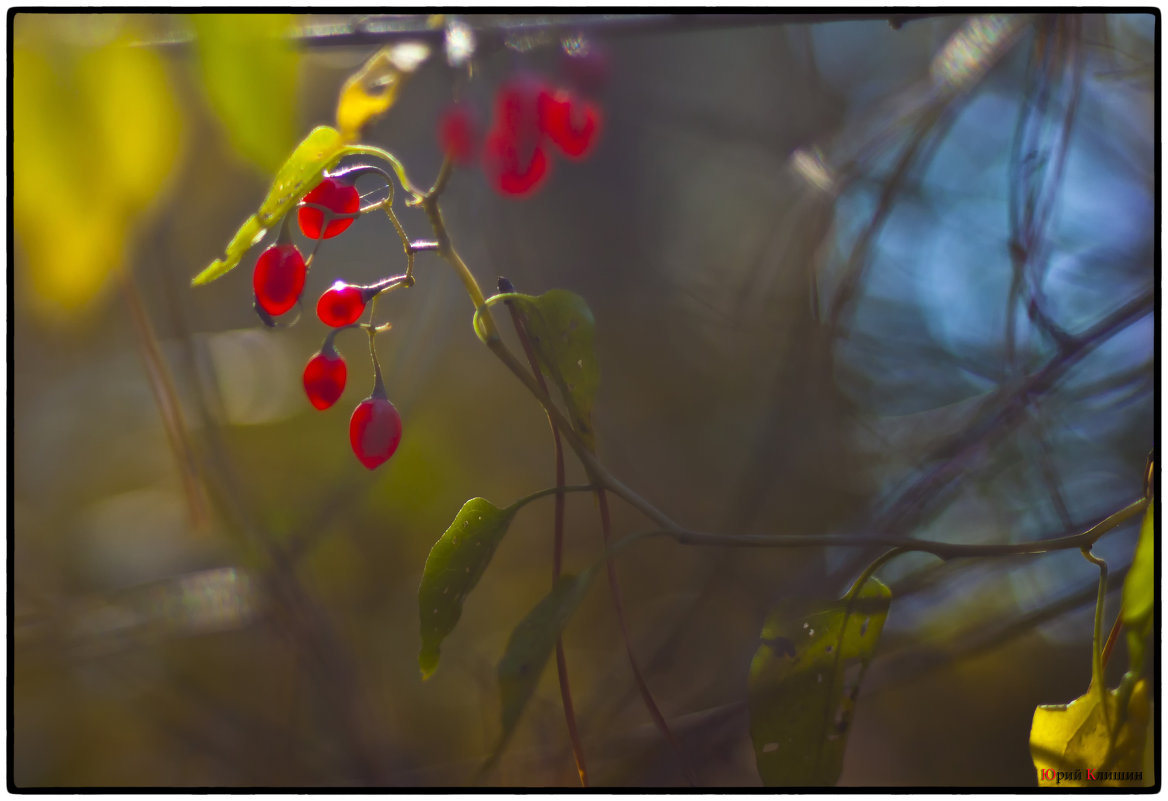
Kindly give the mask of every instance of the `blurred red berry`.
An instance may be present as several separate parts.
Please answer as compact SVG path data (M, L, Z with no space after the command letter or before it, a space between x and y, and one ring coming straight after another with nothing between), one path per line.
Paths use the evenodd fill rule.
M296 246L291 244L278 244L270 247L262 253L257 261L253 275L253 287L258 305L270 315L279 315L285 313L295 305L303 289L306 275L306 265L302 255Z
M327 409L339 399L345 387L347 376L347 368L343 359L333 349L316 353L306 365L303 375L303 383L308 398L314 407L319 410Z
M495 116L492 128L496 131L508 134L517 142L526 147L537 144L541 137L539 102L540 95L548 90L546 85L537 78L527 75L520 75L510 79L498 88L495 101Z
M342 281L336 281L334 285L324 292L318 301L317 308L318 317L327 325L334 327L339 327L351 324L359 318L363 312L366 304L365 294L361 288L350 285Z
M356 456L367 469L374 469L389 459L394 453L399 445L402 433L401 418L395 407L386 398L370 397L357 406L352 415L350 422L350 439L352 448Z
M540 127L567 157L574 159L584 159L590 152L598 137L602 122L602 113L597 105L568 91L562 90L553 93L546 93L540 96Z
M484 149L483 160L484 171L490 183L496 190L505 195L520 196L534 192L547 176L549 162L542 146L538 143L525 147L505 131L496 130L488 134Z
M438 121L438 141L445 156L455 163L465 165L474 162L479 135L479 125L473 110L461 103L455 103L448 106L441 114Z
M352 183L327 176L323 181L305 196L302 202L317 204L325 207L332 212L331 219L325 222L326 213L316 208L301 206L298 212L298 220L301 231L307 237L312 239L329 238L336 236L348 228L355 218L350 216L332 216L333 215L353 215L360 209L360 196Z

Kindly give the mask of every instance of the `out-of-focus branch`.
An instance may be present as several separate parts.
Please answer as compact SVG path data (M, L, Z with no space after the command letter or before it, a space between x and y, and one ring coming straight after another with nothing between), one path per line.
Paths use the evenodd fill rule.
M895 30L910 22L945 14L831 13L803 14L772 13L768 14L608 14L586 15L460 15L458 19L470 27L479 42L488 46L501 44L512 40L552 38L564 35L586 34L612 36L701 31L717 29L802 24L818 24L848 21L885 21ZM373 46L406 41L420 41L440 46L445 36L445 27L432 25L428 15L373 15L355 18L350 22L308 22L291 36L295 44L305 49ZM144 43L151 46L187 46L193 39L184 34Z

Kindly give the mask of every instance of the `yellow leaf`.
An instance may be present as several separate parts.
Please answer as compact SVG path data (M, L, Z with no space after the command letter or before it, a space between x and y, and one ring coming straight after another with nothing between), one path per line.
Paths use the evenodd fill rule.
M429 55L429 47L423 43L408 42L385 47L368 60L362 68L347 79L340 93L337 110L337 125L345 142L355 141L366 124L387 111L395 102L398 90L406 77L417 69Z
M75 31L90 28L84 15L19 14L16 20L13 54L13 220L21 255L20 270L39 312L50 318L70 314L90 305L123 263L133 229L163 190L181 148L182 121L161 59L152 50L129 45L138 36L113 17L110 34L99 44L78 45Z
M1034 713L1030 738L1030 747L1039 785L1055 787L1146 786L1152 778L1144 775L1144 751L1149 713L1147 681L1142 679L1134 684L1124 716L1119 717L1120 693L1109 689L1102 695L1093 687L1085 695L1066 705L1039 706Z

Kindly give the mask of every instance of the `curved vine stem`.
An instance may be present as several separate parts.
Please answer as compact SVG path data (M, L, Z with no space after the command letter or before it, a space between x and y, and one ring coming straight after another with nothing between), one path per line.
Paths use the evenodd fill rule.
M1092 644L1092 688L1098 696L1108 733L1113 731L1106 698L1107 692L1106 683L1103 672L1102 649L1102 626L1108 569L1105 561L1092 553L1091 546L1086 546L1081 549L1082 556L1090 562L1098 566L1100 574L1094 620Z
M1076 548L1102 569L1093 648L1095 675L1101 675L1100 632L1107 566L1090 552L1096 540L1119 524L1141 513L1148 503L1146 496L1124 507L1091 528L1077 534L1022 543L990 544L957 544L890 536L877 532L876 536L826 535L789 535L769 536L708 534L685 529L654 505L616 479L604 468L553 401L533 359L530 373L503 342L489 307L494 302L510 300L497 295L488 301L473 274L453 246L437 201L452 173L451 161L445 160L431 189L422 195L410 187L398 162L385 153L402 183L422 207L437 238L436 250L455 269L475 308L474 329L495 356L520 380L543 408L553 428L567 442L581 462L595 490L601 518L610 588L634 677L652 718L680 757L681 752L645 684L631 648L615 575L614 556L633 542L651 536L667 536L684 545L731 547L853 547L888 546L892 549L869 565L849 592L849 612L858 593L877 568L895 556L912 551L929 553L942 559L1038 554ZM611 521L607 500L607 490L619 496L658 526L657 530L637 533L610 545ZM1102 338L1102 333L1119 329L1144 312L1147 298L1141 297L1075 340L1079 355ZM1018 393L1024 396L1037 385L1055 380L1073 359L1067 353L1022 384ZM574 740L573 747L583 782L583 766ZM695 781L683 757L681 765L692 785ZM557 470L557 504L562 500L560 475ZM562 662L557 647L557 663Z
M549 423L553 440L553 454L555 466L555 490L552 580L552 588L556 586L562 571L563 540L565 509L565 499L563 490L565 485L565 468L562 444L559 430L549 416ZM588 787L588 775L581 742L579 738L563 646L563 639L561 634L556 636L555 651L558 680L567 729L581 786ZM516 333L522 345L530 367L544 394L548 394L548 390L526 330L526 326L520 311L512 302L507 302ZM513 287L507 279L499 278L500 291L512 291Z

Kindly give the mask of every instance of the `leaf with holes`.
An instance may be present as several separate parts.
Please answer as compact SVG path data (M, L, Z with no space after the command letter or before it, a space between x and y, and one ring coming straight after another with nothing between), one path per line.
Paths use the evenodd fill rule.
M1129 651L1129 659L1132 670L1142 675L1144 667L1144 657L1145 645L1151 634L1155 596L1155 579L1154 504L1150 502L1147 506L1131 568L1125 581L1123 591L1123 618Z
M482 498L475 498L466 502L450 526L434 545L426 561L418 594L421 625L421 646L419 664L424 679L428 678L438 666L441 642L454 628L461 615L465 597L476 586L519 507L514 505L501 510Z
M199 286L215 280L235 268L248 250L262 239L269 228L285 216L302 196L320 183L324 172L345 154L345 150L338 131L327 126L318 126L301 142L280 169L258 213L248 218L228 244L224 258L213 262L192 280L192 286Z
M1094 686L1083 696L1068 704L1036 707L1030 737L1030 749L1040 786L1118 786L1122 787L1143 786L1151 782L1142 778L1150 716L1147 679L1140 679L1130 686L1130 694L1117 690L1107 690L1102 696ZM1114 780L1115 771L1124 774L1142 772L1139 781ZM1126 712L1121 714L1127 694Z
M341 90L336 113L337 125L346 141L354 141L359 135L362 127L387 111L393 105L402 84L431 54L428 45L418 42L405 42L384 47L368 60L361 69L348 79Z
M599 377L594 348L594 320L588 305L580 296L565 290L553 289L537 297L520 294L510 296L523 315L533 347L543 368L559 389L574 428L590 449L594 449L595 439L591 418Z
M494 763L502 752L536 686L553 649L557 638L585 595L598 567L594 565L576 576L568 574L561 577L554 587L516 627L511 634L505 653L497 668L501 699L502 734L494 751L483 767L484 771Z
M750 730L760 776L766 786L818 786L835 784L841 771L848 730L852 720L862 678L876 648L890 605L892 592L875 578L868 580L849 609L845 598L819 609L808 609L805 604L789 605L773 611L763 627L760 646L753 659L749 677Z

